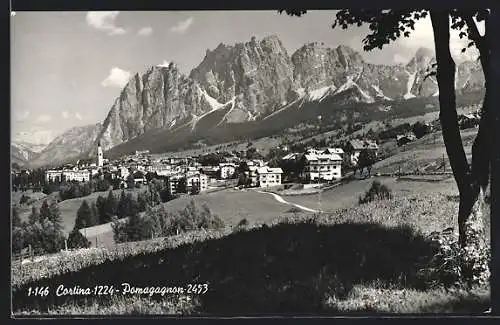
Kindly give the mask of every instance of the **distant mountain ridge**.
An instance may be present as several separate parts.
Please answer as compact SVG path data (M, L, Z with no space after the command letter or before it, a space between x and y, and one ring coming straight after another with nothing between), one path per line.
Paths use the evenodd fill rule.
M433 77L425 78L427 71L434 59L432 50L422 48L418 50L407 65L377 65L365 62L361 54L344 45L332 49L317 42L305 44L290 56L277 35L270 35L258 41L254 36L249 42L232 45L221 44L213 50L207 50L205 58L185 77L175 65L152 67L142 74L137 73L132 77L116 99L99 129L73 131L63 135L74 145L65 153L59 137L53 141L35 161L38 165L51 161L53 157L69 156L78 154L93 155L98 140L106 151L116 147L125 148L139 138L151 137L158 141L176 142L161 136L176 136L182 145L209 131L219 135L230 129L233 124L254 126L279 112L285 111L289 108L327 100L333 107L359 103L371 104L380 101L399 101L419 97L438 96L437 83ZM457 92L472 92L482 89L484 80L479 62L466 61L457 65ZM82 134L93 136L92 140L84 140ZM141 145L148 146L148 142L141 142ZM297 123L302 119L297 114Z

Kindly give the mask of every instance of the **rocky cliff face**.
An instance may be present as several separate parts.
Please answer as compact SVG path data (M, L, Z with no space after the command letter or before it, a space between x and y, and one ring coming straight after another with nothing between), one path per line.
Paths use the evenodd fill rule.
M75 157L91 150L97 138L102 127L101 123L72 128L71 129L56 137L45 149L41 151L33 161L28 162L29 165L33 167L43 166L44 165L63 162L72 157Z
M418 97L434 96L438 94L436 81L433 77L425 78L434 60L433 50L419 49L407 65L376 65L366 62L361 54L346 46L329 48L320 43L310 43L303 46L290 56L277 36L273 35L259 40L252 38L249 42L232 45L221 44L213 50L208 50L202 62L190 72L189 77L183 76L173 62L168 67L154 66L142 74L134 75L114 102L100 129L95 126L87 130L69 131L63 135L70 143L66 144L60 136L44 150L38 160L45 161L52 157L59 158L73 154L85 152L89 155L99 139L105 151L109 149L155 130L171 130L174 135L177 128L182 128L183 132L199 132L201 128L217 129L223 125L259 120L289 106L298 106L297 102L304 103L318 102L327 98L330 105L344 105L355 102L371 103L379 101L402 100ZM483 88L484 80L479 62L465 62L457 65L457 92L465 92Z
M130 80L112 106L105 120L99 137L102 146L105 150L136 137L148 131L156 129L171 128L212 110L220 104L212 98L201 88L197 82L182 75L172 62L168 67L152 67L142 75L137 74Z
M244 119L266 115L285 103L289 100L290 92L297 88L294 81L293 70L293 64L284 46L277 36L273 35L258 41L253 37L250 42L240 43L233 46L221 44L213 51L208 50L201 64L190 72L190 77L200 83L206 90L209 95L221 102L227 102L235 98L240 108L249 112L251 114L242 114Z

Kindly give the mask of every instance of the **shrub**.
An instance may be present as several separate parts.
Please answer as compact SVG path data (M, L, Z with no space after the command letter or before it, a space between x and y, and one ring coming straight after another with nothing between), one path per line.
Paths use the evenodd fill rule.
M303 211L299 208L295 206L294 206L287 211L289 213L299 213Z
M32 198L28 196L23 194L21 197L20 202L20 204L28 203L31 199Z
M244 227L248 225L249 224L247 219L246 218L242 218L244 219L241 219L237 225L237 227Z
M392 190L390 189L385 185L384 185L377 181L374 181L368 191L366 191L364 197L360 197L359 200L359 204L363 204L377 200L391 199L392 197Z
M90 247L91 244L89 240L83 235L81 233L77 228L74 228L68 237L67 244L68 248L72 249L79 248L86 248Z
M472 257L468 250L460 246L457 236L448 229L441 232L435 232L431 234L430 239L433 244L434 254L429 261L418 270L417 275L417 279L421 288L429 288L459 286L483 285L488 283L490 274L489 270L489 266L491 254L489 246L480 244L476 245L479 247ZM474 240L481 241L480 237Z

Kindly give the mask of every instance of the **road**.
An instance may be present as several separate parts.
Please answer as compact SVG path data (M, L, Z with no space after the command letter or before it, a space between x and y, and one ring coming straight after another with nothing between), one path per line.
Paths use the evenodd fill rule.
M294 206L302 210L309 212L317 213L320 211L312 209L311 209L298 204L292 203L285 200L279 195L274 193L256 190L256 192L266 194L272 195L278 202Z

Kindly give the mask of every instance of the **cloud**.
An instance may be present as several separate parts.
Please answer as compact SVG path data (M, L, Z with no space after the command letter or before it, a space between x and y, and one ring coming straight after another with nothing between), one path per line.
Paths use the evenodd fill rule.
M61 114L64 119L68 119L69 117L69 113L66 111L62 111Z
M410 37L402 37L395 43L415 50L421 47L426 47L434 49L434 36L431 21L428 14L426 18L420 19L415 23L415 29L410 31ZM473 59L477 57L477 51L474 47L469 49L464 53L461 52L464 47L466 47L469 42L468 38L460 39L458 30L451 30L450 37L450 50L453 57L458 60ZM480 23L475 22L480 33L484 35L484 22Z
M35 121L38 123L45 123L51 121L52 117L51 116L46 114L42 114L37 117Z
M164 59L162 63L157 65L157 66L162 67L168 67L169 65L171 63L165 60Z
M180 21L175 25L170 28L170 31L178 33L183 33L187 31L192 24L193 24L194 20L192 17L190 17L183 21Z
M75 114L75 118L79 120L82 120L83 118L77 111Z
M393 62L397 64L405 64L409 62L410 60L409 58L405 57L402 55L398 53L396 53L393 58Z
M142 36L147 36L151 35L153 31L152 27L148 26L146 27L144 27L138 30L137 35Z
M100 83L104 87L116 87L123 88L128 82L130 80L131 74L129 71L124 70L117 67L113 67L110 71L109 75Z
M88 12L86 18L88 25L99 30L105 31L109 36L117 35L121 35L127 32L124 28L118 27L115 22L118 15L120 11L100 11L98 12Z

